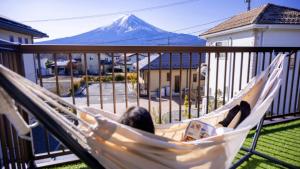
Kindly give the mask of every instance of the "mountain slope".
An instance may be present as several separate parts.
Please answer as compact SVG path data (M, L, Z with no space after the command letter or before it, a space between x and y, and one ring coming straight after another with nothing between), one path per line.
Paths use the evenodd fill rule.
M154 26L140 19L134 15L129 15L118 19L111 24L105 27L100 27L91 31L70 37L56 39L48 41L40 42L40 44L89 44L93 45L97 44L108 45L171 45L186 45L201 46L205 44L205 41L195 36L184 34L179 34L165 31Z

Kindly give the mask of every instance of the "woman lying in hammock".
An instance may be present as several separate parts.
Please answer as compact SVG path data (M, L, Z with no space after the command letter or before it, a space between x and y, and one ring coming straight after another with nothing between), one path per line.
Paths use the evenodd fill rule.
M216 129L224 127L227 128L236 128L250 113L251 109L249 104L245 101L241 101L239 106L238 104L230 110L224 120L220 121L217 126L211 126L198 120L192 120L186 130L185 134L182 140L185 141L190 141L207 137L216 134ZM139 107L134 107L129 108L121 117L119 120L120 123L154 134L155 128L150 114L145 108Z

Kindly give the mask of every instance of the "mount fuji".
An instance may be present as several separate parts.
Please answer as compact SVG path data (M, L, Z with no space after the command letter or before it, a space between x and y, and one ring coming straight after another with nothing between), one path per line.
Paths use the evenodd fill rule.
M147 45L151 46L162 45L188 46L202 46L206 43L204 40L192 35L175 33L166 31L156 27L146 22L139 18L134 15L128 15L120 18L116 20L111 24L107 26L97 28L88 32L73 36L69 37L61 38L47 41L39 42L39 44L74 44L107 45Z

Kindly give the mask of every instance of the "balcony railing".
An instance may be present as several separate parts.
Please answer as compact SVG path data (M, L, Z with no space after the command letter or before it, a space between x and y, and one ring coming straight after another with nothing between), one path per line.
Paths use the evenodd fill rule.
M0 63L21 74L78 106L90 106L110 111L114 113L122 113L130 106L141 106L147 108L157 123L168 123L201 116L223 105L229 100L250 81L252 77L256 76L268 66L277 53L293 53L287 57L285 62L283 82L279 93L266 115L266 119L271 119L299 114L299 103L300 59L299 55L300 47L186 47L164 46L91 46L59 45L20 45L18 46L1 46ZM17 169L31 161L71 153L45 130L40 127L33 130L32 134L33 140L32 144L18 138L14 130L5 117L0 117L1 147L0 166L8 167L8 163L15 164ZM19 107L25 118L31 122L33 118L27 115L26 111Z

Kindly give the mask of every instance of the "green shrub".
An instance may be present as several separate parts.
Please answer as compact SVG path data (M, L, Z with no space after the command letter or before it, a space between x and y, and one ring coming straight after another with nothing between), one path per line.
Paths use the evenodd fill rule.
M115 76L115 81L124 81L125 77L123 75L119 74Z
M112 80L112 76L103 76L102 78L101 76L101 81L104 82L111 82Z

